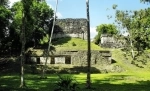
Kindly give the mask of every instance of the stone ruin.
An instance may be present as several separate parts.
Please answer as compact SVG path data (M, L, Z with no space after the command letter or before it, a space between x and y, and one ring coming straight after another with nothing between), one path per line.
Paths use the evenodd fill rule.
M60 19L56 20L55 29L53 34L53 38L57 38L68 37L74 37L78 38L87 39L87 20L83 18L77 18L79 19L74 18L76 19L71 18L68 18L64 19Z
M120 40L116 39L113 35L109 34L101 34L100 39L101 39L100 44L101 47L106 48L120 48L124 46L125 41L124 40Z
M87 20L82 18L80 19L74 19L68 18L66 19L58 19L56 22L55 28L53 36L53 38L73 37L84 39L87 39ZM62 66L64 65L71 66L75 67L76 66L80 67L87 66L87 50L67 50L65 51L57 51L52 54L50 54L47 61L47 65L56 66ZM112 56L111 51L97 50L91 50L91 66L98 67L98 68L103 67L103 68L112 64ZM27 59L29 63L29 61L35 64L39 65L43 65L45 64L46 56L43 54L36 56L38 55L33 55L31 54ZM102 45L108 42L105 42L109 40L109 43L114 40L112 37L107 37L106 39L103 35L101 43ZM113 41L112 43L114 43Z
M87 39L87 19L81 18L77 18L73 19L71 18L67 18L65 19L58 19L56 20L55 29L53 34L53 38L71 37L75 37L83 39ZM74 51L68 50L69 51L64 51L56 52L49 56L48 60L48 64L69 64L79 66L87 65L87 50L81 51L77 51L79 50ZM91 53L91 60L92 60L91 64L93 65L97 65L107 64L107 65L111 64L111 52L109 51L96 51L92 50ZM40 64L44 64L45 62L46 57L43 55L38 56L34 55L35 56L31 55L30 60L35 63Z
M47 62L48 65L63 64L66 65L64 64L75 66L86 66L87 64L87 51L85 50L81 51L62 51L56 52L49 56ZM112 59L111 57L112 55L110 51L104 51L100 50L102 51L93 50L92 52L91 50L91 65L110 65L112 63ZM45 64L46 58L46 56L42 55L38 56L34 55L32 55L28 58L28 62L30 59L30 62L32 62L36 64Z

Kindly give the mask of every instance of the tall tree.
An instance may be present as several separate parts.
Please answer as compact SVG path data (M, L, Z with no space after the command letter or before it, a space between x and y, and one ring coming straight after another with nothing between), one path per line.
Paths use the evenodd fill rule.
M45 1L40 2L42 1L33 0L33 4L31 8L30 7L30 11L32 12L28 13L28 17L26 18L29 18L27 24L26 23L27 28L25 32L26 32L27 45L29 44L27 43L34 40L35 42L35 44L39 44L41 40L44 36L48 36L47 32L48 33L49 32L48 28L49 26L49 22L50 20L53 16L53 12L52 8L49 7ZM13 21L12 24L12 29L14 29L15 34L20 35L21 31L20 32L21 28L20 25L22 24L22 20L21 22L22 16L22 10L23 6L21 2L19 2L15 3L12 7L12 9L11 9L14 15Z
M7 34L9 26L9 21L11 17L11 12L8 8L7 6L6 8L7 2L5 1L3 2L1 2L0 5L0 13L1 11L0 16L0 39L5 38L3 37L7 36Z
M18 2L13 5L11 10L12 10L14 18L13 19L12 26L11 24L12 29L11 31L15 30L14 31L15 33L13 34L21 35L20 37L22 45L21 52L21 85L19 86L24 87L24 76L23 78L24 73L23 68L25 57L25 45L28 45L28 42L33 40L34 39L37 45L44 36L48 36L46 34L50 31L48 30L49 24L50 19L53 17L53 12L52 8L49 7L45 1L46 0L39 1L41 0L31 0L25 1L27 0L23 0L20 2Z
M10 43L8 42L9 30L10 21L12 13L11 12L9 8L8 7L8 1L6 0L1 0L0 3L0 52L5 53L9 48L7 47L10 47Z
M25 51L26 37L25 33L26 35L25 31L28 29L26 25L27 23L31 18L30 14L31 12L31 8L33 4L32 5L32 0L22 0L23 7L22 14L22 26L21 35L21 39L22 43L21 52L20 57L21 55L21 82L20 87L22 88L26 86L25 84L24 77L24 67L25 55Z
M44 0L42 1L34 2L33 13L34 20L35 20L34 24L34 28L33 32L34 31L32 35L32 39L34 39L36 43L39 43L41 39L45 36L47 36L50 31L51 33L51 28L49 28L53 25L50 25L51 19L52 17L53 19L53 13L54 15L52 8L50 8Z
M118 25L122 27L124 29L126 29L129 34L128 40L129 40L131 52L132 53L132 57L133 59L135 55L134 52L133 47L134 49L133 42L133 35L132 37L133 33L132 31L134 27L132 23L133 23L132 20L133 19L132 14L128 14L132 11L123 11L119 10L115 9L117 8L117 5L113 5L112 9L113 8L115 10L116 10L116 15L115 16L116 20L115 21L117 24ZM115 8L113 7L116 6Z
M148 7L147 9L143 9L134 11L128 11L116 10L116 23L121 26L124 28L122 29L126 29L129 34L129 36L127 39L129 44L130 42L130 47L129 47L132 53L132 56L134 59L135 55L134 51L135 49L139 52L138 53L146 48L149 48L149 43L148 41L150 40L149 36L150 32L149 22L150 18L149 19L150 14L149 13L150 9Z

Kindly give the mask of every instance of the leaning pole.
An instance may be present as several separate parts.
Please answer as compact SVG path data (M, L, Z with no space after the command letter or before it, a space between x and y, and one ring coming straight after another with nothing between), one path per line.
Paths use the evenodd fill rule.
M90 89L91 87L91 75L90 77L91 71L90 73L91 69L91 51L90 38L90 21L89 8L89 0L86 0L86 4L87 16L87 37L88 47L87 60L87 65L88 63L87 68L87 88Z
M52 24L51 35L49 36L48 49L47 47L47 51L46 55L47 53L46 58L43 70L41 78L45 78L45 74L46 66L49 55L49 51L51 51L51 49L50 48L53 35L55 25L56 17L57 10L58 4L58 0L56 0L56 5L54 15L53 26Z

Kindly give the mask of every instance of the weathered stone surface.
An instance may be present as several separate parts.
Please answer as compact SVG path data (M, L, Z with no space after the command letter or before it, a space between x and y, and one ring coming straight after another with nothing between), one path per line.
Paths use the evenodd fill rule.
M71 57L71 64L77 66L83 66L87 65L87 51L85 50L81 51L60 51L53 54L54 55L59 55L64 56L62 55L66 56L64 55L70 55ZM109 51L91 51L91 64L94 65L105 65L103 64L110 65L111 63L111 52Z
M84 39L87 39L87 20L83 18L78 18L74 19L70 18L65 18L67 19L58 19L56 22L55 28L53 36L53 38L69 37L76 37Z
M62 51L56 52L52 54L51 55L49 59L48 57L48 64L70 64L74 66L86 66L87 64L87 51L85 50L81 51ZM109 51L91 51L91 65L110 65L111 63L111 52ZM38 57L34 56L35 57L30 57L32 58L31 60L35 62L36 61L38 60L34 58L40 58L40 62L38 62L42 64L46 62L45 61L46 57L42 56ZM38 63L37 61L36 63Z
M124 46L125 40L118 40L115 38L113 38L115 37L109 34L103 34L102 33L101 38L100 46L106 48L120 48Z

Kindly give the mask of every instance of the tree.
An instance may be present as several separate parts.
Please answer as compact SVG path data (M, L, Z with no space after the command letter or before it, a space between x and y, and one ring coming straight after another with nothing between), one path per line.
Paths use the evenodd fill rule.
M150 24L149 26L150 22L149 24L150 17L149 19L150 14L149 13L150 9L148 8L149 9L144 9L133 11L128 11L116 10L116 17L115 15L116 19L115 22L124 29L126 29L129 34L129 37L127 39L128 41L126 42L130 44L130 47L128 47L128 49L130 48L132 54L133 59L135 56L134 50L136 49L138 52L139 55L140 51L145 50L143 49L149 48L149 42L148 42L150 39L149 40L150 29L149 28Z
M1 11L0 16L0 39L4 38L6 35L7 37L7 33L5 32L8 32L9 24L9 20L11 17L11 11L4 5L6 4L1 3L0 8L0 13Z
M146 48L150 48L149 44L150 44L149 42L150 38L149 33L150 35L150 29L149 25L150 27L150 21L149 23L150 17L149 19L150 13L149 15L150 9L150 8L146 8L148 9L143 9L136 11L134 11L134 13L132 17L134 17L133 23L134 29L132 30L134 33L133 38L134 36L134 44L138 52L139 55L139 51L145 50Z
M42 1L34 2L33 12L33 16L35 21L34 22L34 28L33 32L34 31L32 35L32 39L34 39L37 45L39 43L41 39L43 39L44 36L48 36L48 33L51 32L51 26L53 25L50 25L50 22L52 22L51 20L53 17L53 13L54 15L52 8L50 8L44 0Z
M50 8L44 0L43 1L33 0L33 4L30 9L31 12L28 13L28 20L27 25L26 23L27 28L25 32L26 32L27 46L29 46L28 43L34 40L35 44L36 46L36 44L40 44L40 41L44 38L42 37L48 36L49 28L47 27L50 27L50 23L49 25L50 20L53 16L53 12L52 8ZM11 9L14 15L13 16L13 21L11 26L12 28L13 31L14 29L15 34L20 35L21 31L20 32L21 28L20 25L22 24L22 20L21 22L22 16L22 12L23 6L21 2L19 2L15 3L12 7L12 9Z
M129 34L128 40L129 40L131 52L132 54L133 59L135 55L134 56L133 45L133 38L132 34L133 32L132 31L134 27L133 25L132 19L132 17L133 19L132 14L128 14L132 11L126 11L116 10L117 7L114 8L114 4L112 8L117 11L116 12L115 19L116 17L115 23L118 23L116 24L120 26L124 29L126 29Z
M8 1L10 0L0 0L0 6L3 6L8 7Z
M21 82L20 86L21 88L26 87L24 79L24 67L25 55L25 51L26 37L26 32L24 32L28 29L26 25L27 25L31 18L30 14L31 12L32 2L33 4L32 0L22 0L23 9L22 12L22 24L21 28L22 26L21 35L21 39L22 43L21 54L20 53L21 59Z
M94 42L96 43L94 44L99 44L100 40L101 34L109 34L114 35L118 33L117 27L113 24L102 24L98 26L97 26L96 30L98 33L95 37Z
M10 10L7 6L9 5L7 3L9 2L6 0L1 0L0 3L0 13L1 11L0 16L0 46L1 50L0 48L1 52L3 49L3 52L6 48L7 46L8 48L8 40L9 32L8 34L9 30L9 26L10 24L11 14L12 14Z
M150 0L140 0L140 2L145 2L143 3L147 2L150 2Z
M47 32L50 32L44 27L49 27L49 22L53 15L53 11L52 8L49 7L45 1L45 0L40 1L38 0L31 0L25 1L27 0L23 0L20 2L18 2L13 5L11 9L14 15L11 27L11 33L12 31L15 32L11 34L16 34L20 37L20 41L22 45L21 50L21 83L20 87L24 87L25 86L24 81L24 67L23 67L25 59L25 52L27 48L24 46L28 46L28 42L32 41L34 39L37 44L39 44L40 40L45 36L46 36Z

